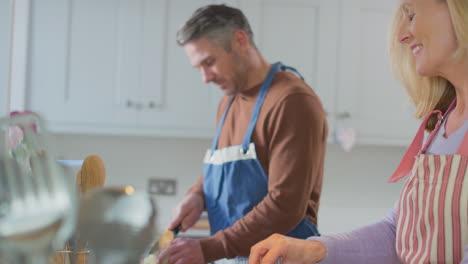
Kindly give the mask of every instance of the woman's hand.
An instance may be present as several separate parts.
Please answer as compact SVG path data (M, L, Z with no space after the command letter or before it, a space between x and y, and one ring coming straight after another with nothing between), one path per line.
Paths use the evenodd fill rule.
M278 259L282 256L282 264L306 264L315 263L322 260L326 255L326 247L321 243L316 241L299 239L289 237L277 234L273 234L268 238L258 243L251 248L249 260L248 264L275 264Z

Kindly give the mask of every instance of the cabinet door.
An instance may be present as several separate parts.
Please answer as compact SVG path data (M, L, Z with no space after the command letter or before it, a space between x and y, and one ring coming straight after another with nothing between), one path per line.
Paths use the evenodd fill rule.
M339 50L337 111L335 115L337 119L336 126L355 127L358 143L404 145L408 144L416 131L418 122L413 117L413 111L404 88L394 77L391 70L390 61L387 49L387 41L390 24L395 2L386 0L361 0L351 1L343 0L339 39Z
M208 137L214 133L216 106L218 102L218 97L213 86L204 84L199 71L191 66L183 48L177 45L176 40L176 33L183 24L192 14L196 9L212 2L207 0L172 0L167 2L167 25L164 44L167 50L163 64L166 71L164 81L163 100L160 106L153 109L149 109L142 111L138 117L139 128L151 130L157 134L166 134L175 136Z
M124 1L104 0L99 1L89 0L79 0L61 1L45 0L43 1L32 1L31 12L32 17L30 47L31 45L29 95L28 108L43 114L50 123L53 130L64 132L109 132L118 133L117 129L135 128L138 111L143 108L142 97L156 107L162 102L164 24L165 0L128 0Z
M306 81L319 96L326 110L331 112L334 107L335 86L337 31L338 2L334 0L247 0L240 3L251 21L254 33L254 37L262 53L268 61L273 62L280 61L297 69L304 77Z

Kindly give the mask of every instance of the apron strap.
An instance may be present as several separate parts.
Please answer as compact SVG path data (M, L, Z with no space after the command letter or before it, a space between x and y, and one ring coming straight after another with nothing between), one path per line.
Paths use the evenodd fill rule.
M230 101L229 101L228 105L225 110L220 121L218 125L217 131L215 135L215 137L213 141L211 150L211 154L212 156L214 152L217 148L218 143L219 139L222 129L225 119L230 108L234 100L235 96L232 96Z
M251 142L251 137L257 121L261 107L273 80L275 75L283 66L281 62L276 62L278 63L273 64L271 68L268 73L266 78L262 85L261 90L257 99L254 107L249 125L243 140L241 152L245 154L249 148L250 140Z
M284 65L280 68L284 71L290 71L294 73L300 78L304 81L305 80L303 76L294 68L289 66Z
M258 119L259 113L262 105L272 83L275 75L278 71L283 70L287 70L292 72L296 74L303 80L304 80L303 76L293 67L283 65L281 62L277 62L272 65L269 71L266 78L261 87L261 89L252 113L251 119L247 130L242 143L242 147L241 152L246 153L249 148L250 143L254 128ZM232 96L231 100L226 108L220 121L213 141L211 151L212 155L217 148L219 139L222 129L224 123L228 112L236 96Z
M421 124L416 135L413 140L403 157L395 172L393 174L389 179L388 182L392 183L396 182L407 175L412 169L415 161L416 156L422 153L428 147L439 128L443 120L450 111L456 104L456 100L454 100L450 106L444 114L443 116L441 110L435 110L429 113L425 118ZM422 146L424 138L424 131L427 123L429 119L432 115L437 113L438 117L438 121L434 129L431 133L429 137L424 146ZM464 139L467 140L467 138Z
M468 156L468 132L466 132L463 140L462 143L459 148L457 152L457 154L464 156Z
M393 174L388 181L392 183L396 182L407 175L411 171L414 164L416 155L418 154L421 148L423 142L424 136L424 132L427 122L432 115L436 113L440 116L442 112L438 111L433 111L429 113L421 124L416 135L413 140L403 157L395 172Z
M457 154L463 156L468 156L468 131L466 131L463 140L456 153Z
M269 71L265 80L262 85L260 93L256 101L249 125L249 126L243 140L241 152L246 153L249 147L250 141L251 136L257 120L258 118L259 112L264 100L273 80L274 76L281 68L283 66L281 62L276 62L278 63L273 64ZM220 121L218 125L217 131L212 145L211 153L212 155L217 148L219 139L225 119L227 115L228 111L232 104L236 96L232 96L231 100L226 108Z

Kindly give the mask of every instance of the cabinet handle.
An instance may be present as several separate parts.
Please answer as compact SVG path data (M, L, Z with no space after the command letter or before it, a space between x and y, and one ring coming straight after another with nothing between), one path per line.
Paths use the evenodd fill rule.
M141 102L137 102L135 105L136 110L141 111L143 108L144 107L142 103Z
M341 112L336 114L336 118L339 119L346 119L351 118L351 114L347 111L343 112Z
M158 107L158 106L154 101L150 101L147 105L141 102L135 102L131 100L127 100L126 105L127 108L134 108L138 111L140 111L144 109L145 108L154 109Z

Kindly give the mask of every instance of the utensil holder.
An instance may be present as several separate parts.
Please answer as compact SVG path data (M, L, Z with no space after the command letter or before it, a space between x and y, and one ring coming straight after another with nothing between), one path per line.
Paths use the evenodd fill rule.
M89 264L89 258L90 250L77 251L65 250L58 250L52 259L49 263L50 264Z

